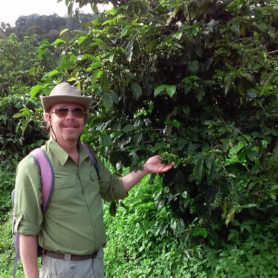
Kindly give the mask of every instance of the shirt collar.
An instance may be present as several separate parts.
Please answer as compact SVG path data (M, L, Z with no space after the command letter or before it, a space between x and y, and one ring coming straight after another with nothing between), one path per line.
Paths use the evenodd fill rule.
M69 155L53 138L50 138L47 143L48 145L49 143L50 148L55 154L55 156L62 166L64 166L70 156ZM79 151L79 163L81 164L82 161L89 157L88 153L79 141L78 145Z
M79 152L79 162L81 165L82 161L83 161L88 158L89 158L88 152L87 151L83 145L79 142L78 144Z
M47 143L48 144L49 144L50 149L55 155L55 156L62 166L64 166L64 165L69 158L69 154L52 138L50 138Z

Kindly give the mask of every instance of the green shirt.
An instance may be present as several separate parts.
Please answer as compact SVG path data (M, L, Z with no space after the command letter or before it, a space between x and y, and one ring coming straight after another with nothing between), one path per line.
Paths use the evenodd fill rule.
M41 193L40 170L34 158L30 155L26 156L19 164L17 169L15 197L15 215L16 221L15 232L27 235L38 235L39 245L47 250L64 253L69 253L79 255L85 255L93 253L96 249L105 244L105 234L104 229L102 199L109 200L114 200L123 198L127 196L126 192L119 177L110 173L99 159L96 158L99 170L100 179L98 178L96 170L94 166L91 162L87 151L79 144L79 164L73 161L67 152L62 149L52 138L43 146L48 156L54 172L54 190L46 212L42 214L41 205Z

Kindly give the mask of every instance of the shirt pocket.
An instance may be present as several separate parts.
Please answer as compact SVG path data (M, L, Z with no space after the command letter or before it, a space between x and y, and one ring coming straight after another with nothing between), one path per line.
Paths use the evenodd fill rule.
M61 173L55 174L54 180L54 184L55 190L61 190L67 188L73 187L80 183L79 178L78 180L78 175L74 174L75 173L68 171L66 171Z
M53 204L52 200L53 201L58 204L69 205L77 198L79 198L81 193L82 192L79 177L70 173L65 173L62 175L55 175L54 185L54 189L53 194L51 200L51 205Z

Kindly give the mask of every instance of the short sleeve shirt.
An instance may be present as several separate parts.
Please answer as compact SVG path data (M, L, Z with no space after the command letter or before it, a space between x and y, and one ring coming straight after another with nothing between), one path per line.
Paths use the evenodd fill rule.
M99 178L94 165L89 158L87 150L81 145L79 145L79 164L73 161L66 151L54 140L50 139L43 147L48 157L54 172L54 190L46 212L43 213L41 207L41 193L40 170L34 158L30 154L26 157L18 164L15 189L15 213L16 221L15 232L27 235L38 235L39 245L47 250L64 253L69 253L79 255L85 255L93 253L96 249L105 244L105 235L103 219L103 212L102 199L111 200L121 199L127 196L126 192L119 177L111 173L98 158L96 158L99 171Z

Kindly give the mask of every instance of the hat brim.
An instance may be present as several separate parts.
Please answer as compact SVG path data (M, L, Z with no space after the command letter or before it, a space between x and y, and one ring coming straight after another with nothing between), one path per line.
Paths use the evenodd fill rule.
M92 100L92 97L82 96L83 97L67 96L40 96L42 104L44 111L48 113L53 105L61 103L74 103L82 105L87 111Z

